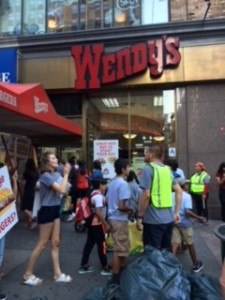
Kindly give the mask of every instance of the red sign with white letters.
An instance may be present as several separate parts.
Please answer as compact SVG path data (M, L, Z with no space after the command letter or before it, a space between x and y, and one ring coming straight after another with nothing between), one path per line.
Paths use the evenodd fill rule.
M149 74L151 78L158 78L163 74L163 70L167 68L173 68L178 66L181 59L181 55L179 51L179 38L175 37L162 37L161 39L151 40L133 45L111 53L105 53L104 48L104 44L100 43L91 45L80 45L72 47L72 54L74 61L77 77L75 81L75 88L80 90L87 89L99 89L101 85L113 83L127 78L143 72L149 68Z

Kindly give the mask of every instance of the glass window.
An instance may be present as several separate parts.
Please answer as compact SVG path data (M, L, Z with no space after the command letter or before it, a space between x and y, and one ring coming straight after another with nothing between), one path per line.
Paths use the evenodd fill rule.
M68 31L75 30L79 28L79 0L70 1L56 0L48 0L48 31L51 32L55 32ZM81 8L82 6L82 2L80 6Z
M0 2L0 26L1 34L4 35L20 35L22 34L22 30L26 33L27 29L25 23L21 29L21 0L3 0L1 1Z
M143 25L150 24L161 23L168 22L169 20L169 15L168 0L150 0L152 1L147 0L143 0L142 3L142 23Z
M97 28L101 28L102 26L102 5L101 1L88 1L87 4L87 27L88 29Z
M162 144L166 150L166 158L168 155L168 148L176 148L175 139L175 94L174 90L153 90L146 89L142 90L114 92L111 91L107 94L89 97L88 104L88 122L92 124L91 137L90 136L90 130L87 133L89 145L87 149L93 149L93 140L98 139L115 139L119 141L119 153L120 157L128 158L132 164L138 161L143 161L144 152L147 146L153 141ZM89 153L89 157L91 158L92 153ZM110 103L111 107L107 104Z
M113 11L112 6L113 8L112 1L113 0L104 0L103 3L103 16L104 14L103 21L104 27L112 27L113 25Z
M129 26L133 26L140 25L141 23L141 9L140 0L128 1L126 1L119 0L115 1L116 4L114 10L114 17L115 25L116 27Z
M62 31L63 29L64 24L63 17L63 3L64 1L60 0L62 1L49 0L48 3L48 25L47 23L48 30L49 32L53 32Z
M27 33L33 35L43 33L45 33L45 9L46 11L45 4L45 0L26 0L24 3L23 15L24 25L25 23L28 31Z

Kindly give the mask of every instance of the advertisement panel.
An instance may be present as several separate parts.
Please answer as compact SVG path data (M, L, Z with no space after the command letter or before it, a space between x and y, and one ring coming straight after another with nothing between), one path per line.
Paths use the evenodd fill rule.
M18 217L16 209L15 201L13 202L10 201L10 197L12 194L12 189L11 185L8 171L7 167L3 167L1 168L0 169L0 240L18 221Z
M114 164L115 161L118 157L119 151L119 147L118 140L95 140L94 143L94 160L99 160L101 164L104 177L104 178L111 179L115 177Z

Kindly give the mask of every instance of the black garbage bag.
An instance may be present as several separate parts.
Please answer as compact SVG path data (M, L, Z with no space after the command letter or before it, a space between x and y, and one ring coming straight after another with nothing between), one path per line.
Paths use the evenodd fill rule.
M143 255L128 265L121 275L120 294L119 299L124 300L138 300L136 299L145 300L190 300L190 290L191 292L190 284L185 272L183 270L176 257L167 251L160 251L152 247L147 246Z
M103 287L95 287L94 289L90 290L87 294L83 296L80 300L105 300L105 292Z
M220 284L218 279L206 274L201 274L203 275L199 276L194 273L190 273L188 276L191 286L191 300L222 300L223 298L221 292Z

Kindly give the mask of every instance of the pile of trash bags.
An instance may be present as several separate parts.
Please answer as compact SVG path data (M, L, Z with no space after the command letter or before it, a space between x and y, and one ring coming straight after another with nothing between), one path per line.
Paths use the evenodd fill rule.
M184 271L182 266L174 255L167 251L160 251L147 245L143 254L135 259L133 262L128 265L121 275L121 282L119 290L110 294L108 287L94 288L89 294L82 298L82 300L138 300L190 300L221 300L222 297L218 280L208 275L199 276L192 272L188 274Z

